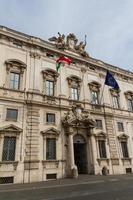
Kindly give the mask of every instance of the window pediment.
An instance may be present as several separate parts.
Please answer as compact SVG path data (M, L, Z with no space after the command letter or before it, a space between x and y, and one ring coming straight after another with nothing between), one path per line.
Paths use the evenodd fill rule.
M98 91L100 89L101 85L99 82L95 81L92 81L88 83L89 88L91 89L89 90Z
M127 91L124 93L127 99L133 99L133 91Z
M97 137L99 139L106 139L107 138L107 134L105 132L101 131L96 131L95 133L95 137Z
M44 77L44 78L49 77L56 79L58 79L56 78L60 75L59 74L56 70L48 68L46 68L46 69L42 71L42 73Z
M124 133L125 134L120 134L118 137L119 140L126 140L130 137L128 135Z
M43 131L40 132L44 135L50 136L51 135L58 137L56 136L59 136L60 132L60 131L54 128L49 128Z
M22 129L12 124L2 127L0 127L0 133L8 132L13 133L19 133L23 131Z
M116 90L112 88L110 88L110 92L112 96L120 96L120 90Z
M75 83L79 85L80 85L80 84L82 80L79 76L73 75L69 75L71 76L67 77L68 83L70 85L75 84Z
M13 67L14 66L20 68L26 68L26 64L23 62L19 60L15 59L9 59L5 61L6 65L9 67Z

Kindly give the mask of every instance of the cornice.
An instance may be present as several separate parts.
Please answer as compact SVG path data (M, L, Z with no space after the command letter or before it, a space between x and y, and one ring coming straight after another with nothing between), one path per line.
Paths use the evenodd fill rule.
M51 43L40 38L39 37L31 36L27 34L14 30L4 26L0 26L0 35L6 36L9 38L11 38L19 40L26 43L28 45L33 46L37 48L42 48L46 50L49 50L58 54L67 56L72 58L78 61L78 62L82 62L86 65L92 64L95 67L99 69L99 68L105 71L109 70L117 75L127 76L131 78L133 78L133 72L125 70L107 63L104 62L94 58L93 57L83 58L77 54L77 55L70 51L63 51L58 49L52 44Z

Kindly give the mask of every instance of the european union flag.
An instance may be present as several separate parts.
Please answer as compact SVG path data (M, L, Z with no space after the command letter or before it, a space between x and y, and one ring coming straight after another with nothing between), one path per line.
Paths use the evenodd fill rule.
M106 77L105 80L105 85L111 86L113 88L117 90L119 90L119 86L117 82L111 73L112 72L107 71Z

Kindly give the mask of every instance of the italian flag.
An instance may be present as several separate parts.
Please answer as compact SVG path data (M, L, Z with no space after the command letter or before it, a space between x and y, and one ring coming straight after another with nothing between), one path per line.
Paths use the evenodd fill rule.
M70 63L73 61L69 58L64 56L59 57L56 61L56 70L58 71L61 65L61 63L66 63L70 65Z

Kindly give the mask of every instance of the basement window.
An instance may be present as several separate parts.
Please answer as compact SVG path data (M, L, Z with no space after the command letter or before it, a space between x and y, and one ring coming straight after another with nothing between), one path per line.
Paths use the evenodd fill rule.
M126 173L132 173L132 169L130 168L126 168Z
M15 182L14 181L14 177L0 177L0 184L7 184Z
M55 173L53 174L46 174L46 179L48 180L52 179L56 179L57 178L57 174Z

